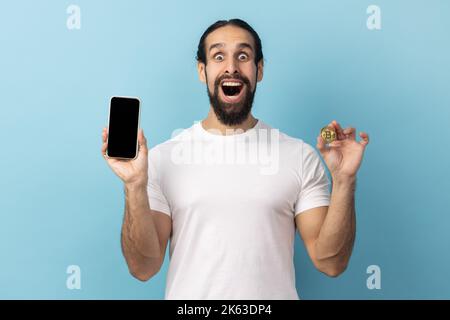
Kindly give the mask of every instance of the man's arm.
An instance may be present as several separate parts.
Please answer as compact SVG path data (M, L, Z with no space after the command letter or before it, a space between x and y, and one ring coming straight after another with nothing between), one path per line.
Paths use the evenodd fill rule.
M330 206L319 207L307 210L296 216L296 225L303 240L308 253L316 268L329 276L335 277L344 272L348 264L352 251L355 238L356 224L354 196L356 182L355 178L342 181L333 180Z
M354 199L355 193L357 172L361 164L365 149L369 142L369 135L364 132L358 133L362 140L356 141L356 129L352 127L342 129L339 123L334 120L327 127L335 131L337 139L327 144L320 133L317 138L317 148L321 154L332 176L332 193L329 207L321 207L307 210L296 216L296 223L307 250L315 266L322 272L334 277L342 273L347 267L352 251L356 232L355 203Z
M125 184L125 212L121 235L122 250L131 274L138 279L142 281L148 280L160 270L163 262L168 241L171 231L171 218L162 212L154 211L150 209L146 185L141 185Z
M138 136L139 149L137 158L133 160L123 160L111 158L106 155L106 151L108 146L108 131L105 126L102 133L102 144L101 151L102 155L115 174L124 182L125 196L125 210L121 240L122 250L131 274L140 280L145 281L158 272L163 262L167 243L172 230L171 218L167 215L161 212L151 210L150 208L147 190L148 180L148 154L147 141L144 135L143 129L139 129Z

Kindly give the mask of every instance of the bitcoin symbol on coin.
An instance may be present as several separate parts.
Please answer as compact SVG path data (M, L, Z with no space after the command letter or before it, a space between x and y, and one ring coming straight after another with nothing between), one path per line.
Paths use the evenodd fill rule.
M328 144L336 140L336 133L334 129L330 127L325 127L321 129L321 136L326 143Z

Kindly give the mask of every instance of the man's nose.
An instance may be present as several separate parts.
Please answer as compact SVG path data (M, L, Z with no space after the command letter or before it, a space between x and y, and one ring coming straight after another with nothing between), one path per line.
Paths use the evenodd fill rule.
M229 59L226 68L226 72L228 72L230 74L238 73L239 72L239 68L238 63L235 59Z

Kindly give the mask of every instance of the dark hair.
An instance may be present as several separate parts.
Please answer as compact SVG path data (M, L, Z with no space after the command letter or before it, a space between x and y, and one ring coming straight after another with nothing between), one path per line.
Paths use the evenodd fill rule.
M232 19L228 20L220 20L209 26L205 31L201 37L198 46L196 60L205 64L206 64L206 60L205 45L204 43L207 36L212 32L219 28L229 25L239 27L249 32L252 36L254 40L255 46L255 64L257 64L263 57L261 41L256 31L246 22L240 19Z

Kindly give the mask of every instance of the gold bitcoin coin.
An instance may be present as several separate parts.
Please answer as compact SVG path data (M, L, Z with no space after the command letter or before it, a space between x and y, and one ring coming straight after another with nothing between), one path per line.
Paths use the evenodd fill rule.
M326 143L328 144L336 140L336 133L333 127L325 127L321 129L321 136Z

